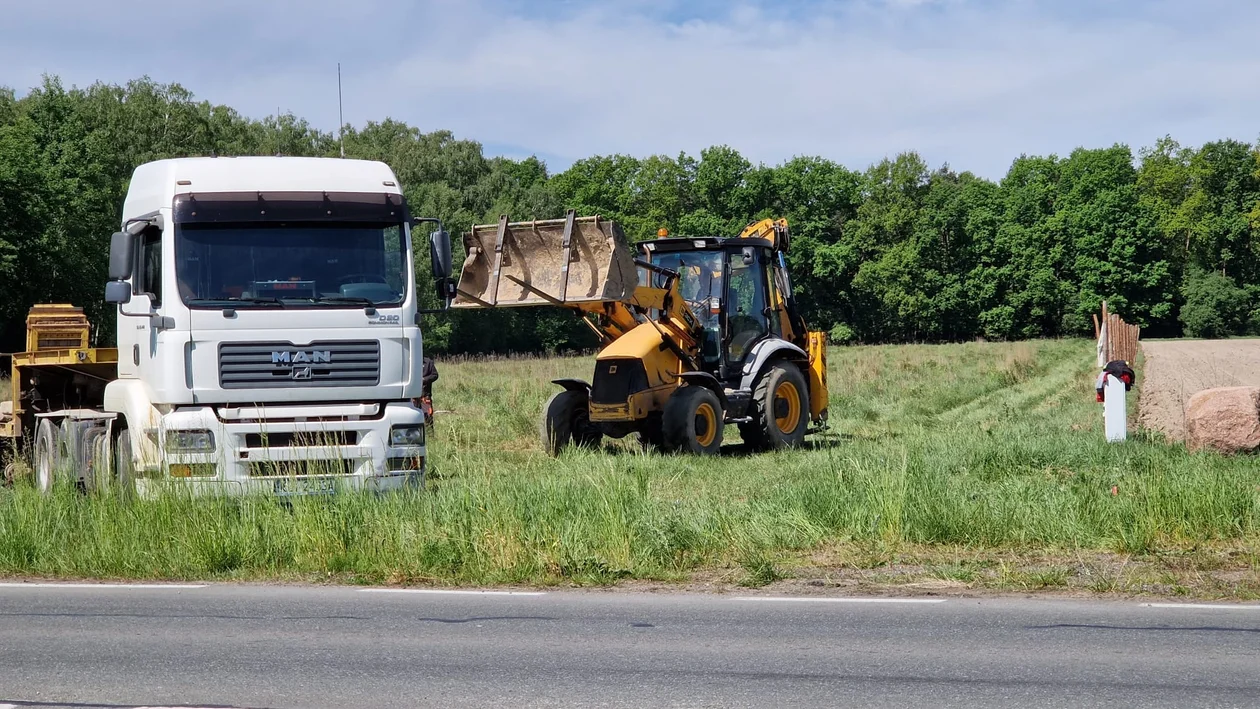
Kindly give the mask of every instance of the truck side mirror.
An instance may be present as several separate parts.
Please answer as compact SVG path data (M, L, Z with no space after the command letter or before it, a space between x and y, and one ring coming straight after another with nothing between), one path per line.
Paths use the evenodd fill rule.
M111 238L109 261L109 277L111 281L122 281L131 277L133 269L135 253L135 238L129 231L120 231L113 234Z
M105 299L106 303L120 305L131 301L132 291L130 282L120 280L107 281L105 292Z
M440 280L449 279L452 275L452 249L449 233L444 230L440 230L430 233L430 245L432 268L433 275Z
M755 260L754 252L751 247L744 247L742 250L742 261L745 266L750 266L754 264Z

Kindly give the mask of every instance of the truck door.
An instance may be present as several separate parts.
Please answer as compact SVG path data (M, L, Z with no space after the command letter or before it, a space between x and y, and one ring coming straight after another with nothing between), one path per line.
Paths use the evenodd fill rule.
M122 308L125 312L136 314L161 313L163 301L163 233L155 226L151 226L136 236L136 262L133 268L133 292L131 301ZM159 332L153 328L149 317L120 317L118 331L119 361L119 373L123 376L139 376L139 371L148 371L152 361L157 354Z

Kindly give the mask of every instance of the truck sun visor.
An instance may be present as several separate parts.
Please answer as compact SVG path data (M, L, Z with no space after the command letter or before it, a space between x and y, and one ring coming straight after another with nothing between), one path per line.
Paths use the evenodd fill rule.
M312 221L399 223L410 219L405 199L401 195L387 193L225 192L221 193L192 193L176 195L173 207L173 215L175 223L216 223Z

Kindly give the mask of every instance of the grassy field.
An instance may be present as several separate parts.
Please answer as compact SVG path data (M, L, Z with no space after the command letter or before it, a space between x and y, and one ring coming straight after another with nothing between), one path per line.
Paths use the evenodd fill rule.
M1193 454L1142 435L1122 446L1102 443L1100 407L1092 401L1093 345L1086 341L1045 341L1013 344L832 348L832 431L805 450L750 456L741 452L735 427L727 428L727 451L716 459L645 454L631 440L610 442L603 451L573 451L556 460L543 456L537 441L537 415L557 376L589 377L589 358L445 362L434 394L441 414L431 444L433 470L427 490L378 498L354 495L283 503L271 499L130 501L108 494L84 498L67 489L45 499L21 482L0 495L0 574L32 576L313 580L365 583L648 585L663 582L697 588L769 585L806 590L840 586L862 589L1041 589L1143 592L1243 598L1260 596L1260 477L1252 459Z

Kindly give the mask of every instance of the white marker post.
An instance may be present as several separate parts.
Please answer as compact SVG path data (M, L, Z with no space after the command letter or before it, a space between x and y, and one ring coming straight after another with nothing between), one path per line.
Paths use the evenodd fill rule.
M1106 441L1110 443L1126 441L1127 436L1126 383L1118 377L1103 373L1104 383L1104 424Z

